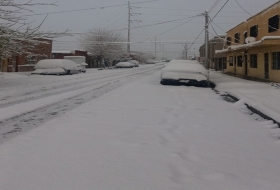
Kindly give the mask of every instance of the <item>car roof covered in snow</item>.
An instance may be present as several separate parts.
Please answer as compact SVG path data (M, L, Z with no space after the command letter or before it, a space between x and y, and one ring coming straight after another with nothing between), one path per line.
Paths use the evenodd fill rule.
M51 69L62 68L66 70L79 70L79 69L76 63L70 60L64 59L45 59L40 61L35 65L35 69Z
M207 71L204 66L201 65L198 61L192 60L172 60L167 64L165 68L162 69L163 72L167 71L178 72L185 72L200 73L206 76L207 76Z

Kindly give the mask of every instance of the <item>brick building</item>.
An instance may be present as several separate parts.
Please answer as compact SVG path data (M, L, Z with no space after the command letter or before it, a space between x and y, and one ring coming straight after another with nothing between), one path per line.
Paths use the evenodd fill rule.
M33 71L34 69L35 64L40 60L45 59L49 59L51 58L52 46L52 40L48 39L38 39L38 40L43 42L39 44L34 46L33 48L29 50L30 54L29 55L25 54L17 55L16 54L6 59L2 59L1 66L1 71L4 72L16 72Z

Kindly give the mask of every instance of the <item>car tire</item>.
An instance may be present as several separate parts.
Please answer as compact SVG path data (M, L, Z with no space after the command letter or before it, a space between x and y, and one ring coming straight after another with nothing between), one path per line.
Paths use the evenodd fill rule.
M168 85L167 84L165 80L161 80L160 83L160 84L164 85Z

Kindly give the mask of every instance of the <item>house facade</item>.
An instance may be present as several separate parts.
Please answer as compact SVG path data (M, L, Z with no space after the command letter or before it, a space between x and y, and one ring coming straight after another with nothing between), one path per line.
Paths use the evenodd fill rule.
M209 64L209 66L211 69L220 70L225 70L227 65L226 64L226 55L225 53L215 54L215 51L218 50L222 50L224 46L224 40L225 36L223 35L219 35L221 36L216 36L213 38L209 40L208 45ZM199 49L200 55L200 59L203 61L205 57L205 44L203 44Z
M87 68L97 68L101 67L101 65L98 61L93 55L86 51L82 50L65 51L54 51L56 50L52 51L52 59L64 59L64 56L82 56L86 57L86 63L88 64Z
M19 55L15 54L8 58L2 59L1 63L1 67L0 67L2 72L18 72L33 71L34 69L35 64L40 60L45 59L49 59L51 58L52 46L52 40L48 39L38 39L37 40L43 42L36 45L29 50L27 50L31 53L29 55L25 54L23 54Z
M271 81L280 82L280 32L279 28L280 20L280 1L272 5L255 15L251 17L244 22L238 25L227 32L226 37L226 45L227 45L225 49L216 51L217 55L226 53L227 57L227 72L235 74Z

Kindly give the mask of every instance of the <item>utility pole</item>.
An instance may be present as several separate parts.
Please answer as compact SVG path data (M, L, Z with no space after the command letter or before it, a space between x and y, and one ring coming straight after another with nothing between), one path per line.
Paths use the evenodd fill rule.
M155 61L157 57L157 45L156 36L155 38Z
M185 58L187 61L188 57L188 42L186 42L185 47Z
M131 10L130 3L128 0L128 36L127 43L128 41L127 46L127 56L130 57L130 31L131 17Z
M207 80L209 84L209 55L208 48L209 36L209 32L208 13L206 10L204 16L205 14L205 64L207 71L208 69Z

